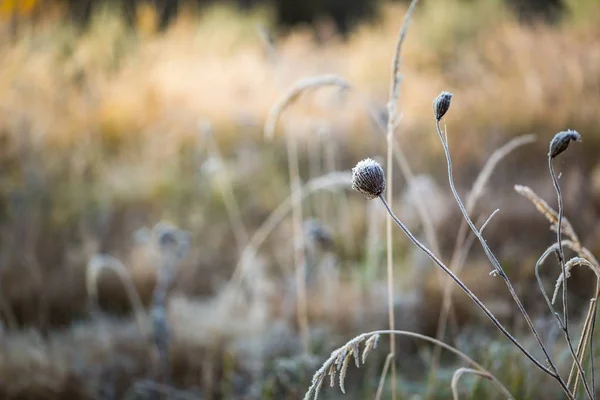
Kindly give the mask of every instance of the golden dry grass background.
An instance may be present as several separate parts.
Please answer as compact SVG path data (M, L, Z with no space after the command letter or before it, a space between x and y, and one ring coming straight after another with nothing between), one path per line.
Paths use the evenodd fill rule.
M269 10L262 9L245 15L221 5L198 14L186 9L163 35L155 32L155 16L150 8L140 8L137 31L129 31L110 7L95 13L88 31L81 33L55 11L38 16L35 22L23 19L12 36L8 20L3 22L0 46L0 313L3 322L0 385L1 398L122 398L137 379L153 379L153 345L144 341L128 316L130 305L121 282L108 271L98 277L100 314L90 312L85 283L86 263L97 252L114 254L126 264L144 303L149 304L158 269L151 249L134 238L134 232L167 219L190 233L190 252L178 268L169 303L173 384L179 389L208 398L300 398L318 361L353 334L386 326L383 263L383 211L346 190L318 193L305 201L305 217L317 219L331 230L333 247L308 249L317 277L309 285L309 319L315 357L301 355L293 306L291 222L284 217L247 267L251 272L243 292L252 300L242 301L226 286L240 257L227 200L230 186L241 217L233 220L251 235L290 193L283 136L290 134L300 138L302 181L351 168L360 158L383 156L385 142L365 104L384 120L391 59L404 7L385 5L377 22L361 26L345 41L331 33L326 23L318 28L324 43L316 44L309 29L295 29L266 47L258 25L274 32ZM435 132L431 101L443 89L455 94L446 122L460 188L464 194L491 152L517 134L538 133L538 143L518 150L500 165L477 213L485 214L498 207L502 212L486 231L490 242L525 295L527 306L540 310L541 299L529 294L534 260L551 243L552 234L530 204L512 192L512 184L528 184L553 204L552 186L545 165L548 140L557 132L572 127L585 138L561 164L567 214L589 248L600 254L600 174L598 112L600 105L600 8L595 1L569 1L568 15L556 25L523 25L498 1L426 1L418 7L404 50L398 140L423 183L423 197L436 223L445 258L450 256L459 219L445 181L443 156ZM400 327L434 335L441 295L432 268L397 234L397 320ZM453 339L489 362L521 399L548 396L539 377L492 333L462 296L456 296L460 334ZM347 93L323 88L302 96L282 117L274 142L265 141L261 131L270 107L298 78L335 73L355 85ZM486 276L489 270L479 251L474 250L463 276L511 322L506 293ZM422 393L427 370L427 350L402 342L402 397ZM380 350L380 360L359 373L351 398L373 394L385 350ZM418 230L401 177L397 179L397 212ZM573 295L586 302L586 276L574 276ZM473 384L473 395L495 396L484 384ZM441 374L437 395L442 398L449 393Z

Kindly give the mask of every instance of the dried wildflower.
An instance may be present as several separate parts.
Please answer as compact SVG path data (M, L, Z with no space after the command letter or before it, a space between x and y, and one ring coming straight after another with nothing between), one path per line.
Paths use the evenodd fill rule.
M364 194L369 199L373 199L377 197L385 190L386 184L383 170L377 162L369 158L367 158L359 162L352 170L352 188Z
M581 136L577 131L572 130L568 130L557 133L551 141L549 147L549 152L548 154L550 158L554 158L566 150L571 142L572 141L582 141Z
M436 120L439 122L449 109L451 101L453 94L446 91L444 91L433 101L433 109Z

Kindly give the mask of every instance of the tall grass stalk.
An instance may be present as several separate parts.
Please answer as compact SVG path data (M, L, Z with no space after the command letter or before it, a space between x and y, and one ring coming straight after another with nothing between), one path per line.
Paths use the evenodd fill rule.
M406 37L411 18L418 0L412 0L403 20L399 33L391 69L392 73L391 79L389 99L387 106L388 114L386 140L387 138L387 158L386 156L388 189L387 194L387 200L391 205L393 202L393 164L394 132L396 124L397 110L397 104L400 97L400 88L401 78L400 71L402 46ZM387 217L386 225L387 278L388 292L388 306L389 328L392 332L395 328L394 311L394 285L393 262L393 242L392 219ZM392 400L396 400L396 369L395 360L392 360L391 368L392 386ZM390 353L395 354L395 340L393 335L390 335Z

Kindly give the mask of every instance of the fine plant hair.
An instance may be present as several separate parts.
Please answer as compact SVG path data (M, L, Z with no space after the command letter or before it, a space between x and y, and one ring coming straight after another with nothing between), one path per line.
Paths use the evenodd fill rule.
M448 143L448 135L441 130L440 121L449 109L452 94L444 91L434 102L434 111L436 128L446 156L450 188L467 224L481 244L493 267L490 277L500 277L505 283L544 355L545 360L539 360L517 340L476 295L434 253L417 239L394 213L383 192L390 189L386 184L384 171L378 163L368 158L359 162L353 170L352 184L354 189L362 193L369 199L379 198L389 215L412 243L422 251L465 292L503 335L527 358L539 369L556 381L569 399L576 400L578 384L583 383L587 397L596 400L592 391L584 370L585 346L589 346L590 359L593 357L593 333L595 322L596 306L600 289L600 273L595 262L585 258L585 253L571 225L563 220L562 199L556 176L552 167L552 159L567 149L568 143L561 142L560 151L553 151L556 138L551 143L549 158L549 170L558 196L559 212L555 212L544 202L533 195L531 190L522 189L551 222L555 224L557 235L557 242L546 251L536 266L536 275L540 288L550 310L564 334L573 362L568 381L562 377L517 294L510 280L483 237L483 230L499 210L494 211L481 228L477 228L473 222L455 187ZM565 287L571 269L577 265L586 266L596 274L597 285L582 331L577 351L573 347L568 326L568 312ZM341 348L335 351L317 372L305 397L307 400L312 394L316 400L326 374L330 376L332 386L336 373L339 373L340 387L345 392L343 381L351 356L355 356L355 362L358 366L358 345L368 337L365 350L367 354L372 348L369 334L365 334L357 337ZM552 253L557 255L562 271L555 286L555 293L562 288L563 298L563 318L554 310L553 303L548 297L539 278L539 266ZM563 244L577 250L580 256L565 262L562 251ZM457 371L452 383L453 392L456 396L456 384L461 374L469 371ZM475 185L475 200L468 203L472 208L484 185ZM565 226L571 241L570 245L561 239L561 232ZM590 376L594 376L594 363L590 361ZM494 379L493 375L484 371L486 379ZM580 140L580 136L567 131L570 136ZM489 173L483 174L482 182L488 178Z

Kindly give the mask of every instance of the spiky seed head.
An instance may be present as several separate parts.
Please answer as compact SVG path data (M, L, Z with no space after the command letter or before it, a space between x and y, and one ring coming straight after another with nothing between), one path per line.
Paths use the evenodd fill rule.
M433 105L433 109L436 120L439 122L449 109L451 101L453 94L446 91L442 91L434 100Z
M379 196L385 189L386 185L384 172L379 163L369 158L367 158L357 163L357 164L352 170L352 188L364 194L369 199L373 199Z
M582 141L581 136L577 131L572 130L568 130L557 133L551 141L549 147L549 152L548 154L550 158L554 158L566 150L572 141Z

